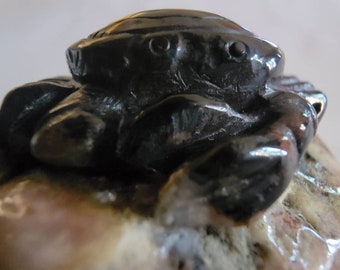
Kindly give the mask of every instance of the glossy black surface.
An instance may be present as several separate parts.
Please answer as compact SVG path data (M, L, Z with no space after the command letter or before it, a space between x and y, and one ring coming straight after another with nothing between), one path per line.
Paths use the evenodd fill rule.
M210 203L228 216L241 221L270 206L285 189L317 127L326 106L326 97L309 83L301 82L294 77L282 76L284 57L280 49L223 17L205 12L184 10L155 10L138 13L119 20L71 46L67 51L68 62L73 78L56 78L22 86L11 91L4 101L0 113L1 144L15 164L25 164L28 159L54 166L113 175L135 170L145 175L156 174L165 179L179 168L183 168L183 178L187 177L199 184Z

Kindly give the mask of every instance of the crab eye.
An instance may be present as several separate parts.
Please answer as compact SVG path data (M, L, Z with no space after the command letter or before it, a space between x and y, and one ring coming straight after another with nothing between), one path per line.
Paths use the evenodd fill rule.
M155 55L159 56L164 54L164 53L170 49L170 42L167 38L163 37L158 37L156 38L152 38L149 42L149 48L151 52Z
M249 50L248 46L244 43L239 41L235 41L237 42L232 42L228 44L227 45L227 51L230 56L235 59L240 59L244 58L247 54Z

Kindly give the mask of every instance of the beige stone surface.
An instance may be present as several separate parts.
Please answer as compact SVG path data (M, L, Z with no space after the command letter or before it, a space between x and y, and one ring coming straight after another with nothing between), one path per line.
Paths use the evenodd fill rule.
M339 171L331 155L317 138L312 144L306 157L302 162L288 189L272 207L244 226L235 226L224 217L215 212L210 206L199 202L193 187L189 185L181 185L182 191L171 199L174 194L169 187L163 189L155 216L145 216L126 207L117 208L112 203L119 194L98 194L65 185L57 184L57 177L44 170L35 170L18 177L7 183L0 186L0 269L6 270L73 269L91 270L122 269L126 270L155 269L207 269L211 270L226 269L301 269L308 270L315 269L336 270L340 264L340 178Z

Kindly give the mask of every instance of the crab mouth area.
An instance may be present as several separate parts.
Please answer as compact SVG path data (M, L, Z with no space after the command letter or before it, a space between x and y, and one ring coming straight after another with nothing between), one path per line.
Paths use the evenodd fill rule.
M169 112L173 111L174 113L177 111L182 109L183 111L189 108L197 108L198 111L200 108L204 108L218 112L223 113L228 117L234 117L248 121L253 121L252 117L246 115L239 112L231 106L227 102L219 100L215 98L211 97L207 97L194 93L189 93L185 94L175 94L165 97L160 100L153 102L151 102L145 106L140 110L135 118L137 120L159 109Z

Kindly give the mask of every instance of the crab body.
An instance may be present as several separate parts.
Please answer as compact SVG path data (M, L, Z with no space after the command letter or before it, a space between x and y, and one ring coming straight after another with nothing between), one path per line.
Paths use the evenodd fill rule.
M9 93L3 103L0 114L1 141L9 156L30 158L54 166L115 172L123 168L143 170L168 176L180 169L184 175L200 185L212 205L225 214L237 220L244 220L271 205L285 189L317 127L325 108L326 98L309 83L301 82L294 77L282 76L284 57L280 49L271 43L260 38L236 24L220 16L204 12L184 10L154 10L139 13L126 17L104 28L73 45L66 51L72 78L56 78L22 86Z

